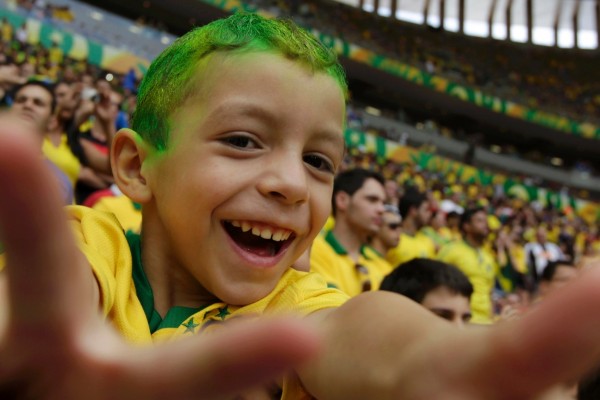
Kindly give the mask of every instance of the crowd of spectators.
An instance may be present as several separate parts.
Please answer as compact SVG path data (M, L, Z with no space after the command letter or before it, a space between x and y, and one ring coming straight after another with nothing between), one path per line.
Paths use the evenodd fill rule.
M36 17L41 20L45 20L54 19L69 22L73 21L74 16L68 5L57 4L43 0L17 0L16 4Z
M492 39L476 38L379 16L336 1L285 2L273 0L253 0L252 3L277 15L289 15L302 25L316 28L320 31L409 64L429 73L445 77L453 82L476 88L487 94L553 114L571 118L579 122L599 123L600 90L597 67L598 53L593 51L580 51L522 44ZM439 120L435 115L423 116L421 112L398 105L394 108L384 108L379 111L394 119L443 136L466 142L491 151L545 165L550 167L560 151L547 151L539 140L508 140L500 134L486 135L483 127L469 127L447 120ZM594 161L567 156L562 158L560 166L587 176L598 176L598 171ZM395 132L379 132L384 136L393 137ZM561 186L551 182L543 182L557 189Z
M501 185L483 185L476 183L460 183L455 176L424 170L414 163L408 162L401 164L393 161L379 159L375 154L362 151L358 148L352 148L348 153L345 168L368 168L379 172L389 181L395 181L398 193L396 198L388 201L397 205L403 193L409 190L416 190L426 194L433 210L440 210L446 215L452 211L459 212L464 209L478 206L485 207L489 212L494 231L515 224L519 225L522 229L520 240L532 240L535 235L535 229L541 225L548 228L552 242L563 245L564 253L575 259L594 254L600 249L600 233L597 219L584 220L571 210L562 210L552 206L544 206L536 200L529 201L505 192Z
M518 75L534 79L555 74L553 87L567 88L571 96L580 85L572 83L573 79L580 79L590 86L595 80L578 78L592 76L596 73L595 69L584 73L580 69L589 67L584 58L594 57L573 53L553 53L538 46L520 46L516 44L472 38L446 32L433 31L424 27L376 16L337 2L285 2L258 0L254 4L276 13L290 13L305 26L314 26L324 32L364 46L383 54L389 55L429 72L447 77L453 81L474 86L505 99L511 99L537 107L535 103L548 94L547 90L534 85L528 90L532 96L524 102L522 96L514 91L525 92L525 83L506 83ZM499 153L550 166L553 158L558 155L544 150L534 142L520 143L502 142L502 136L481 135L481 131L438 120L435 116L425 117L415 114L413 110L400 108L380 111L407 124ZM598 170L592 161L567 157L562 159L563 167L588 176L598 176ZM145 27L150 23L153 41L159 43L159 30L164 29L164 25L151 18L140 17L134 26ZM578 95L571 97L579 103L585 102L589 109L582 121L591 121L597 100L595 95L586 97ZM21 1L19 6L36 16L34 10L50 6L44 2ZM554 97L560 111L568 110L569 99L563 99L555 93ZM117 42L121 45L128 43L143 43L139 40L125 40L120 33L115 33ZM514 55L525 52L541 53L529 62L527 57ZM513 69L508 72L501 69L498 62L488 62L498 57L503 58L504 68ZM538 181L537 184L550 185L557 191L562 187L559 183ZM147 55L151 46L144 42L139 54ZM395 132L378 132L387 137L394 137ZM326 12L321 13L315 12L318 7ZM16 35L23 34L23 29L18 29ZM507 65L506 58L513 57ZM162 50L164 44L155 47ZM489 57L480 56L489 52ZM80 22L87 26L91 22Z
M0 61L7 66L4 70L17 68L19 76L24 80L39 77L55 82L68 84L76 97L97 90L91 87L101 81L104 86L107 82L104 78L108 72L100 69L81 60L76 60L65 57L60 49L56 44L47 49L39 45L33 46L28 44L25 27L12 27L8 21L4 20L1 23L2 40L0 56ZM137 78L131 73L127 75L110 74L112 81L107 83L115 90L120 92L123 110L119 113L120 126L124 126L124 121L128 119L135 107L135 85L131 83ZM386 132L366 125L361 122L360 114L365 112L355 103L355 107L349 107L349 126L391 138L393 132ZM437 129L443 135L453 135L447 128L437 127L433 121L418 124L425 128ZM553 185L553 183L529 177L522 176L514 178L530 183L544 185ZM553 190L562 188L554 183ZM110 187L105 184L98 188L105 189ZM303 7L307 7L307 3L303 3ZM4 101L10 101L9 96ZM88 113L90 106L88 102Z
M365 47L379 53L412 65L430 73L446 77L452 81L480 89L485 93L576 120L599 123L598 112L600 105L600 77L597 67L598 53L594 51L577 51L539 46L519 44L507 41L479 38L441 30L435 27L414 24L376 15L336 1L314 0L303 2L287 2L275 0L255 0L251 2L278 13L290 14L306 26L312 26L325 33Z

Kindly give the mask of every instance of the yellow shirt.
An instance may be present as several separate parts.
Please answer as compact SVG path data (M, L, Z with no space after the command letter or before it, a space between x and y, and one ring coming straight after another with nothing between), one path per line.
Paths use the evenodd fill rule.
M446 238L445 234L450 233L441 230L437 231L431 226L428 226L423 228L420 232L421 233L429 238L433 242L434 246L434 250L435 252L445 244L451 240Z
M374 269L378 271L377 275L381 275L381 279L379 279L376 285L372 290L378 289L382 281L388 274L392 272L393 268L391 264L385 259L386 258L373 248L369 246L365 246L362 250L364 254L367 259L366 263Z
M52 143L49 138L44 137L42 148L43 153L46 157L49 160L65 173L74 188L75 187L81 167L80 163L76 156L72 153L67 143L67 137L63 134L61 137L61 142L58 147Z
M493 312L491 295L495 282L495 278L497 269L497 265L492 256L482 248L474 248L462 240L449 243L440 249L438 256L438 260L454 265L463 271L475 289L471 299L472 323L487 324L492 323Z
M329 216L327 219L325 224L321 231L324 232L332 231L335 225L335 219L333 216Z
M329 286L337 288L351 296L355 296L365 291L378 289L382 279L392 270L391 266L372 249L366 246L362 246L358 264L351 258L343 247L335 238L332 232L327 232L324 236L319 234L313 242L310 255L310 264L311 272L316 272L323 276Z
M121 195L101 197L92 207L93 209L114 214L118 221L125 231L140 232L142 219L141 207L126 196L121 194Z
M11 24L7 22L2 24L1 32L2 38L3 43L7 43L11 41L13 36L13 29Z
M64 55L62 49L57 46L53 46L48 50L49 54L49 61L55 65L62 64Z
M455 233L449 228L445 226L444 226L440 228L438 232L439 234L446 243L451 241L454 240L460 239L460 237L457 237Z
M507 254L503 255L499 254L497 259L499 264L498 267L498 275L497 277L501 287L505 292L513 292L516 288L519 278L517 273L526 274L528 269L525 250L523 245L518 244L514 244L510 249L506 250ZM501 264L503 259L505 260L503 265Z
M84 207L68 207L72 218L72 224L80 247L91 265L101 291L101 308L106 316L128 341L136 343L147 343L158 340L167 340L177 336L186 336L212 330L227 320L239 316L254 316L265 313L273 314L292 313L307 315L319 310L341 306L349 297L334 288L328 288L326 282L317 274L301 272L290 268L286 271L273 291L263 299L245 306L233 306L223 303L208 304L201 308L173 307L162 319L153 308L153 294L141 264L141 249L139 236L133 233L125 234L114 216ZM284 394L282 399L299 399L306 395L300 383L293 374L284 379Z
M399 244L394 248L387 252L386 259L394 268L402 264L415 258L435 258L435 246L432 240L424 234L419 231L414 237L403 232L400 236Z

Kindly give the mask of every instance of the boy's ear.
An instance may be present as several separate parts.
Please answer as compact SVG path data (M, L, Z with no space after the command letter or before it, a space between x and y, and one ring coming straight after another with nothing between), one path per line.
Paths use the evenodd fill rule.
M145 143L136 132L130 129L121 129L114 137L111 148L111 161L112 171L115 182L123 193L136 203L142 204L149 201L152 194L145 178L142 173L142 165L148 153Z

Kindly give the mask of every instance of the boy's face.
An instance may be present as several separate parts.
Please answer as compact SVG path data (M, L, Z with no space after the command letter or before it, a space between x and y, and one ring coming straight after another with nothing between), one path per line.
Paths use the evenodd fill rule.
M152 192L152 198L144 210L144 234L151 230L165 238L162 249L147 249L166 261L171 275L178 277L184 287L191 281L200 285L203 290L229 304L244 305L257 301L272 291L282 275L309 245L320 230L329 214L334 173L344 157L343 126L345 107L343 93L334 79L323 73L312 74L306 67L272 53L253 52L242 54L213 54L201 62L201 71L196 78L197 91L171 116L171 136L167 153L151 156L141 168Z
M428 309L437 315L449 321L459 327L463 327L471 320L471 314L470 303L468 298L450 290L444 286L440 286L428 292L423 299L421 305Z

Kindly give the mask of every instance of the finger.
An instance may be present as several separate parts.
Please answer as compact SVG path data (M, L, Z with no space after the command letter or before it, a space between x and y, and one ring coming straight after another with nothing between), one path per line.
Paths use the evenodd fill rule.
M575 381L591 368L600 363L600 289L600 268L596 268L548 297L534 310L517 321L498 326L492 342L493 352L488 364L489 378L495 380L494 386L505 388L512 393L510 398L527 398L554 384ZM491 384L490 379L483 379L482 384Z
M128 381L133 384L137 383L144 387L148 398L188 398L192 392L196 398L224 398L276 378L313 357L318 350L318 338L305 321L287 320L265 320L236 324L238 326L224 326L217 332L210 333L202 337L195 337L159 346L151 352L140 350L140 355L131 358L137 371Z
M21 322L46 325L48 321L53 321L52 326L57 326L66 318L77 319L80 315L70 315L83 302L82 283L86 275L91 275L90 269L80 268L78 261L83 260L75 245L62 208L60 193L55 176L44 163L39 145L32 140L32 132L28 132L26 127L13 120L2 117L0 125L0 187L5 188L5 194L0 197L0 230L5 247L7 267L9 298L12 316Z

